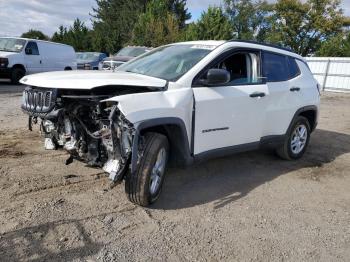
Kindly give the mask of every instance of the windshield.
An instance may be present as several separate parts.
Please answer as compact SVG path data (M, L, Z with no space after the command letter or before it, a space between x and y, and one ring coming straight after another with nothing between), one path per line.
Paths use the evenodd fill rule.
M164 79L170 81L175 81L177 80L186 73L202 59L210 53L214 47L213 46L189 45L171 45L158 48L146 54L141 57L131 61L118 68L118 71L123 71L136 73Z
M126 47L122 49L117 53L113 56L127 56L136 57L146 52L146 48L142 47Z
M88 61L93 61L98 60L100 54L98 53L93 53L85 52L83 53L76 53L77 60Z
M13 38L0 38L0 51L13 52L17 52L17 53L21 52L26 42L26 40Z

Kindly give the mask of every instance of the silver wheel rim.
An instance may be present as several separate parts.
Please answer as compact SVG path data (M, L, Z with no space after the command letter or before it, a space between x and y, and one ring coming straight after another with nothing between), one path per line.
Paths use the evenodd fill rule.
M162 178L164 174L166 162L166 153L167 155L165 148L161 148L158 153L156 161L152 169L152 171L150 181L150 192L152 195L156 193L158 190L160 186Z
M294 154L298 154L303 151L303 150L305 147L307 141L308 133L306 126L303 124L299 124L295 129L292 134L291 143L291 150Z

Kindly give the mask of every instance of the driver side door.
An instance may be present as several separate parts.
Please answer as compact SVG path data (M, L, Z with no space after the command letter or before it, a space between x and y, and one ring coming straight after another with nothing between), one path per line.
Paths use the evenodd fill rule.
M265 120L266 96L268 96L268 88L265 82L261 76L261 58L260 51L245 51L231 51L225 57L211 65L194 82L193 88L195 103L194 134L194 139L193 148L194 155L213 153L224 154L226 150L244 149L246 147L250 149L257 147L261 138L264 120ZM218 68L228 70L231 77L229 83L212 86L205 86L205 81L206 73L211 68Z

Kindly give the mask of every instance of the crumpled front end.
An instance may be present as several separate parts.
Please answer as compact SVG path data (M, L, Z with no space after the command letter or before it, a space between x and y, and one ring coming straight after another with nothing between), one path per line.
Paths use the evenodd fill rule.
M68 166L74 160L79 160L93 167L101 167L109 176L115 182L121 181L128 169L131 157L133 140L135 133L135 129L132 123L128 121L118 108L117 102L100 103L109 96L95 92L87 91L63 90L31 87L27 87L23 93L22 110L29 115L29 129L32 129L32 125L36 123L40 123L40 129L45 138L45 148L48 150L65 149L69 154L69 158L65 161Z

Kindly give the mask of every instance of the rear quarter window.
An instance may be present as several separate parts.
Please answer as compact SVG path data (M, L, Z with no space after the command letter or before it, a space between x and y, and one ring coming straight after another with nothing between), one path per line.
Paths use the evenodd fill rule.
M298 65L295 60L295 58L289 57L287 58L288 62L289 72L289 77L290 79L295 77L299 75L300 75L300 70Z
M272 82L285 81L289 79L290 79L289 69L287 60L287 56L266 52L264 52L263 59L263 69L264 75L267 79L268 82Z

